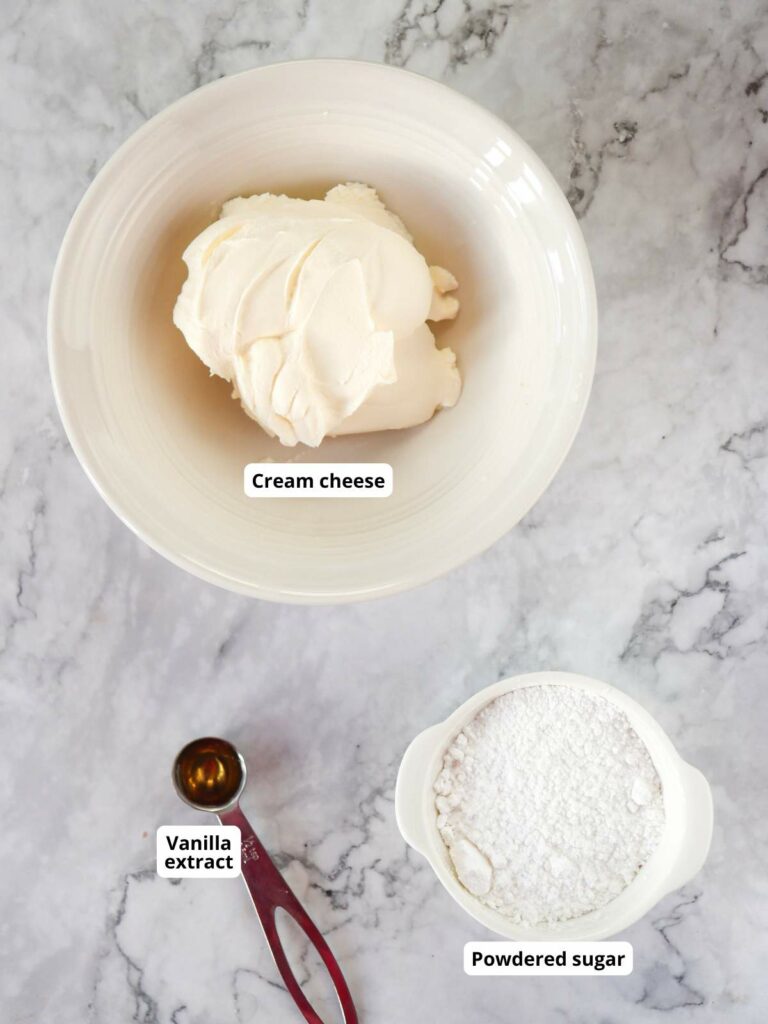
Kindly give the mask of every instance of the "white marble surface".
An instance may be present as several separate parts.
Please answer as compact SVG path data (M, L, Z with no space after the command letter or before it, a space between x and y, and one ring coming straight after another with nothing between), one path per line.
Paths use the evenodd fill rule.
M11 1024L139 1021L143 1024L223 1024L294 1021L238 881L170 883L154 876L154 830L159 824L200 822L172 793L167 772L175 749L197 733L222 733L241 743L253 772L244 807L299 886L342 959L365 1022L685 1022L759 1022L768 1017L766 839L768 492L768 4L754 0L735 3L430 0L248 2L244 0L5 0L2 10L2 364L1 735L4 823L0 838L0 1017ZM577 443L555 483L524 522L485 555L428 588L369 605L329 608L274 607L229 595L184 575L138 542L99 501L67 445L49 389L45 351L45 301L55 253L73 208L101 163L144 119L202 82L268 61L325 55L386 60L443 79L505 117L551 166L580 216L594 262L601 308L601 347L593 398ZM713 784L718 822L711 857L702 875L625 934L637 951L633 976L609 979L467 979L460 968L463 942L484 936L439 887L423 860L406 850L393 821L395 767L409 738L481 686L507 674L543 667L577 670L610 680L643 701Z

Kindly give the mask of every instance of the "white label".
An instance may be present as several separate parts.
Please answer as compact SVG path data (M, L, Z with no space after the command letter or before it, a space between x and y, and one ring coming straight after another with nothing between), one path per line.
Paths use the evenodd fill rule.
M565 975L597 976L630 975L633 969L633 949L630 943L624 941L606 942L478 942L464 944L464 970L467 975Z
M157 829L157 873L162 878L226 878L239 876L241 872L241 835L238 826L164 826Z
M244 491L247 497L299 498L389 497L393 491L393 473L391 465L379 463L346 463L336 464L316 463L308 464L253 463L246 465L244 472Z

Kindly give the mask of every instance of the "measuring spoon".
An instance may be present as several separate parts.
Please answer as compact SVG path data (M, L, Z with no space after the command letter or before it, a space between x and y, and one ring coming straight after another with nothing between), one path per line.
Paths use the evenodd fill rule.
M208 737L195 740L185 746L176 757L173 769L173 780L178 796L195 809L215 813L222 825L235 825L241 830L242 875L251 897L277 968L288 991L308 1024L323 1024L322 1020L305 996L290 966L277 930L276 910L281 907L301 928L319 954L329 974L342 1010L344 1024L357 1024L358 1019L350 993L340 968L325 940L270 858L238 805L246 782L246 767L244 759L234 746L223 739Z

